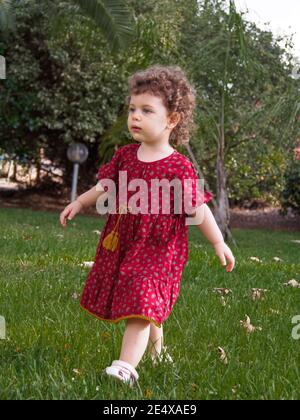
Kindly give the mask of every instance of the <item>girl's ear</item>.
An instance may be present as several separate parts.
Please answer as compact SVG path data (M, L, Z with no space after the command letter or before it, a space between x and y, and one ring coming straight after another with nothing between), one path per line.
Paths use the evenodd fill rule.
M170 128L174 128L177 125L181 118L180 114L178 112L174 112L169 116L168 120L169 120L168 126L169 124Z

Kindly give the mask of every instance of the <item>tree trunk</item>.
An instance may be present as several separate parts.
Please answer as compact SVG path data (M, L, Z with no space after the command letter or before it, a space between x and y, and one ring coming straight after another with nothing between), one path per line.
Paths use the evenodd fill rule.
M234 245L237 245L235 240L233 237L229 227L229 205L225 187L226 185L226 180L223 187L223 191L225 191L225 202L228 205L224 207L227 209L227 215L228 223L223 225L222 224L222 219L227 220L223 216L219 215L220 211L220 207L217 202L218 201L213 198L211 201L213 205L214 209L214 214L216 221L219 226L225 241L226 240L230 240ZM212 194L211 190L200 168L193 152L189 144L185 146L192 161L199 174L200 178L205 180L205 190ZM224 230L223 232L222 226L224 226ZM221 179L224 177L222 175ZM221 167L224 168L224 165ZM226 211L225 214L226 216Z
M230 222L229 206L228 195L226 189L227 180L227 176L225 166L225 93L223 89L221 100L221 108L220 123L218 140L217 163L217 189L218 209L216 217L216 220L223 235L225 240L228 240L229 220Z
M40 185L41 178L40 174L41 176L41 164L40 159L39 157L36 163L37 174L36 176L35 185L38 186Z
M11 176L11 169L13 162L12 160L9 160L9 164L8 168L7 177L6 181L9 182L10 182Z
M230 219L229 206L228 195L226 189L226 184L227 178L226 171L224 163L224 149L222 146L222 142L221 140L218 148L217 165L217 202L218 210L216 216L216 220L223 235L225 240L228 240L228 230Z
M17 182L17 162L13 161L13 172L12 177L13 181Z
M227 176L225 166L225 92L223 89L221 96L221 110L219 131L218 140L217 162L217 166L216 170L217 174L217 188L218 210L216 216L216 220L223 235L225 242L229 239L233 240L231 233L229 229L230 215L229 210L229 203L228 196L226 188L227 180ZM226 76L224 78L226 81Z

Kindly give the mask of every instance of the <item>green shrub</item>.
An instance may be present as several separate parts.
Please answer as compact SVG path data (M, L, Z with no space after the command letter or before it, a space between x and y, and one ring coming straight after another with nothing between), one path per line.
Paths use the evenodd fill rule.
M294 161L287 169L284 175L285 183L285 187L282 193L281 199L282 209L281 214L286 215L289 208L295 213L300 214L300 161Z

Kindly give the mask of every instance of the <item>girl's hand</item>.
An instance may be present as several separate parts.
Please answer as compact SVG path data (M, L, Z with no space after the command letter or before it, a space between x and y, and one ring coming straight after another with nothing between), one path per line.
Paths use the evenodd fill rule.
M63 227L66 227L67 225L66 220L72 220L74 216L82 210L83 206L83 204L77 200L76 200L71 203L61 212L60 217L60 222Z
M226 266L226 257L229 262L229 263L226 268L226 272L230 272L233 270L235 263L235 259L230 249L226 244L224 241L223 242L219 242L213 245L215 250L216 255L220 258L220 261L223 266Z

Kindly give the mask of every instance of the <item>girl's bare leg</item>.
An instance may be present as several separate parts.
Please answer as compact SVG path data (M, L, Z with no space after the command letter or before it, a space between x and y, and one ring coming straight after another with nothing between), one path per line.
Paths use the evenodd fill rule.
M121 352L119 360L125 361L130 364L135 368L136 368L145 352L149 340L150 330L150 321L139 318L131 318L126 320L126 326L123 338Z
M148 351L149 351L152 358L154 358L161 353L161 352L163 345L163 327L161 324L161 328L158 327L151 323L150 328L150 334L148 344Z

